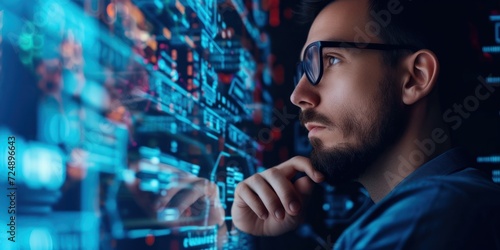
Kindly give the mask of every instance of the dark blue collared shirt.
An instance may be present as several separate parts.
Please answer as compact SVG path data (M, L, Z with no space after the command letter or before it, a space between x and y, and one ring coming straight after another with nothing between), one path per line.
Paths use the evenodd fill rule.
M500 186L492 181L486 174L475 168L471 168L470 162L465 159L461 149L453 149L446 152L421 166L402 181L385 197L378 203L372 207L348 228L339 238L335 244L334 249L392 249L500 249Z

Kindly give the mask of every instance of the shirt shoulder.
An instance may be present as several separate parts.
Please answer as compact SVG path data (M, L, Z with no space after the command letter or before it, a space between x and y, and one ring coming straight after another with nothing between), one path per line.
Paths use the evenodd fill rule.
M476 249L484 247L500 249L500 187L481 174L477 169L467 168L453 174L442 176L431 176L413 181L395 189L386 197L368 211L346 230L336 243L336 249L457 249L466 246Z

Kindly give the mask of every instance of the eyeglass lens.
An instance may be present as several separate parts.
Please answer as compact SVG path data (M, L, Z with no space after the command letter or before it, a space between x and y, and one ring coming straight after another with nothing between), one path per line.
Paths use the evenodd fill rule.
M298 63L296 69L294 80L296 86L299 82L303 75L305 73L308 80L314 85L316 85L320 75L321 61L320 48L319 44L315 43L309 46L306 50L304 56L303 61Z
M311 47L310 46L306 52L305 59L305 64L304 62L305 69L304 69L309 81L314 85L316 85L320 74L320 48L319 44L314 43Z

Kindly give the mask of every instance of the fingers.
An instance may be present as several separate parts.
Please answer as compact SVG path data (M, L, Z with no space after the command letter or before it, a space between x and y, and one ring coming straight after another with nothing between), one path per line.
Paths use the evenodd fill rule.
M280 199L271 185L265 177L264 179L265 173L259 174L259 173L252 176L242 183L237 187L239 195L254 212L259 218L263 219L267 219L269 215L274 216L276 219L281 220L285 217L285 210Z
M202 209L207 209L211 206L216 207L220 206L220 202L218 199L218 189L217 185L205 179L198 178L194 179L192 178L181 182L174 188L166 190L166 195L158 199L156 203L156 209L169 208L177 208L181 215L187 209L193 206L200 207L202 203Z
M164 195L156 198L156 208L157 214L154 216L165 215L165 217L158 217L162 222L166 223L170 226L177 226L194 225L198 226L217 225L223 224L225 219L225 211L219 199L219 195L218 186L214 183L202 178L189 178L180 180L174 187L165 190Z
M275 167L254 175L248 178L237 186L236 194L242 199L243 203L246 203L259 218L266 219L269 215L279 220L285 219L286 214L294 216L299 215L302 208L303 196L309 194L313 186L313 182L321 182L324 178L322 174L313 168L309 160L304 157L295 157ZM307 176L301 178L295 183L290 182L297 172L304 172Z
M235 192L235 201L234 205L237 206L244 207L248 206L260 219L264 220L268 218L268 211L266 207L263 203L261 199L249 186L246 182L242 182L237 185ZM238 201L243 201L243 203L238 203Z
M189 178L187 179L183 179L178 182L174 187L164 190L161 191L166 193L165 194L157 198L155 202L154 207L155 210L162 209L168 205L171 201L179 192L192 189L198 188L199 191L199 186L204 184L204 180L200 178ZM172 207L171 204L170 207Z
M272 188L272 190L278 198L278 200L273 202L280 203L273 206L275 213L277 219L283 219L285 210L289 215L298 215L300 211L301 205L301 198L299 194L298 194L290 180L289 181L279 168L272 168L265 171L262 175ZM275 207L278 206L279 208Z
M197 210L203 210L198 207L201 206L206 209L207 207L208 209L208 204L204 204L210 201L204 201L199 204L195 202L198 202L201 198L205 197L205 194L199 190L195 188L192 189L184 189L178 192L168 203L167 208L177 208L179 212L179 214L183 214L186 210L187 209L191 207L196 203L198 205Z

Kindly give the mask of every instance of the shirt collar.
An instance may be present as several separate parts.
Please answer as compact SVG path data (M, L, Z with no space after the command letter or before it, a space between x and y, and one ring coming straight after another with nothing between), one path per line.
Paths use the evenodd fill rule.
M445 152L429 161L418 168L399 183L396 187L399 187L406 184L426 177L433 176L441 176L448 175L471 166L472 160L471 162L470 156L465 149L461 148L454 148Z

